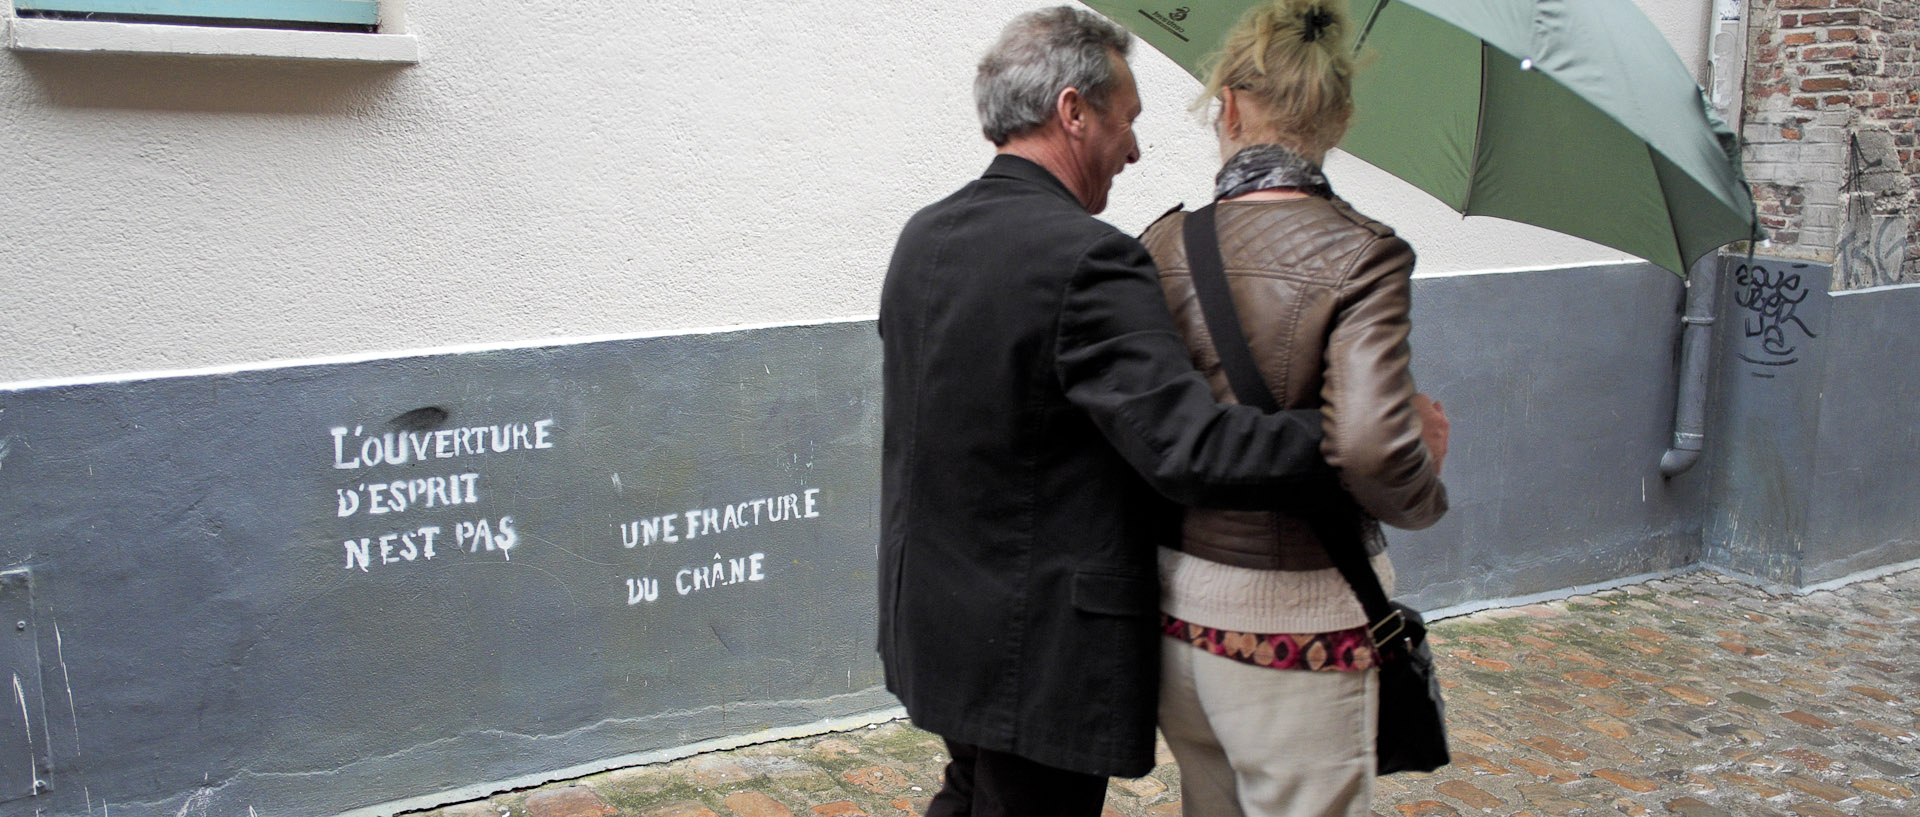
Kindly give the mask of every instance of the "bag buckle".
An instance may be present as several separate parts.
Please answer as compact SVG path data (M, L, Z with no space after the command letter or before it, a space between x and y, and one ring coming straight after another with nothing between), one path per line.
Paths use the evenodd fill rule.
M1388 616L1369 626L1370 636L1376 649L1384 649L1386 645L1406 631L1406 624L1402 611L1395 609ZM1381 629L1391 627L1391 631L1382 635Z

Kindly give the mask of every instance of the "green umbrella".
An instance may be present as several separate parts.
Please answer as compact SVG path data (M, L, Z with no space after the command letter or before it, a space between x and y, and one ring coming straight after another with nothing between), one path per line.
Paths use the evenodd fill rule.
M1356 113L1342 149L1432 194L1463 214L1492 216L1533 224L1628 252L1683 275L1692 262L1731 241L1758 237L1753 205L1738 164L1737 143L1659 31L1630 0L1348 0L1352 33L1364 57L1355 87ZM1232 25L1256 0L1082 0L1085 4L1125 26L1197 77Z

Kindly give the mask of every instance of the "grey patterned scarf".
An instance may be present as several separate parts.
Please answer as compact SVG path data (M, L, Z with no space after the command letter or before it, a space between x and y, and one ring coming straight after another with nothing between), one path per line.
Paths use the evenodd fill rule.
M1216 177L1215 200L1226 199L1260 190L1285 187L1297 189L1308 194L1325 198L1332 197L1332 190L1320 167L1282 146L1271 144L1260 144L1244 148L1233 155L1223 166Z

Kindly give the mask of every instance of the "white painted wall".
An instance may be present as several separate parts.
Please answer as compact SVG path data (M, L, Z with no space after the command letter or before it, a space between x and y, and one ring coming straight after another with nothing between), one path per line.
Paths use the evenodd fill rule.
M409 0L407 29L420 37L424 61L412 68L151 56L0 53L0 246L0 383L470 344L871 315L896 229L911 212L977 174L991 155L973 117L969 88L975 59L1009 17L1043 2L984 0L960 4L794 0L777 4L647 0L535 6L501 0ZM1422 253L1424 274L1617 260L1617 251L1490 219L1462 220L1416 191L1346 158L1329 168L1338 189L1361 208L1400 227ZM1108 219L1136 231L1174 201L1202 202L1218 160L1207 131L1184 110L1198 83L1145 47L1134 59L1148 110L1140 123L1146 159L1120 178ZM1698 72L1704 63L1707 0L1640 0Z

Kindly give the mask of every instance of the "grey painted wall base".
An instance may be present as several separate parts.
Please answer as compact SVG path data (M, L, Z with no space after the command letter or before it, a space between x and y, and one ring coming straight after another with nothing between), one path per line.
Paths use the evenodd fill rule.
M880 349L871 320L0 391L0 622L0 667L17 676L24 707L0 707L0 735L28 736L0 753L0 817L121 813L381 814L641 762L893 716L871 641L878 486ZM1415 283L1415 373L1422 388L1446 403L1455 431L1446 473L1454 509L1431 530L1389 533L1403 599L1443 615L1692 569L1701 564L1799 588L1920 558L1920 481L1911 478L1920 440L1920 332L1920 287L1804 297L1777 276L1759 286L1766 298L1728 298L1705 466L1668 481L1657 470L1671 434L1681 283L1650 264L1418 279Z
M1851 573L1833 579L1806 585L1786 585L1732 570L1710 562L1704 562L1696 567L1700 570L1706 570L1755 587L1770 594L1786 596L1793 595L1805 595L1838 589L1858 583L1870 581L1908 571L1920 569L1920 559L1894 563Z
M1663 480L1657 466L1669 442L1674 408L1676 352L1684 287L1678 278L1648 263L1423 279L1415 280L1414 371L1419 387L1444 403L1454 429L1445 475L1453 508L1437 526L1420 532L1388 532L1403 595L1422 608L1449 608L1668 571L1692 564L1699 557L1698 512L1705 482L1694 474Z
M1476 600L1443 607L1422 610L1423 618L1430 622L1469 615L1490 610L1507 609L1589 595L1648 582L1673 578L1706 569L1704 565L1695 563L1684 566L1648 573L1624 576L1590 584L1573 586L1518 596Z
M0 653L25 686L27 723L1 723L36 764L0 765L0 815L78 815L109 806L114 813L333 814L620 757L887 709L872 635L880 349L870 321L0 392L0 563L31 578L0 585L0 612L26 625L1 629L17 646Z
M759 744L844 731L906 719L905 707L895 705L886 708L797 726L768 729L746 734L726 736L685 745L607 758L587 763L506 780L492 781L380 804L344 813L338 817L379 817L484 798L498 793L533 787L560 780L568 780L615 769L669 762L705 753L726 751Z
M1781 587L1800 588L1920 557L1920 363L1920 333L1914 332L1912 317L1920 312L1920 285L1828 294L1831 270L1824 265L1742 256L1725 259L1727 291L1717 335L1717 387L1708 445L1711 488L1703 536L1708 563Z

